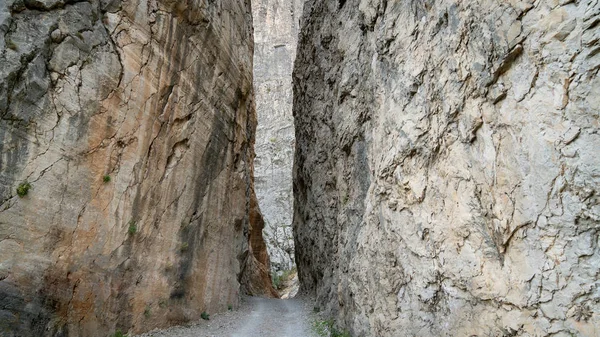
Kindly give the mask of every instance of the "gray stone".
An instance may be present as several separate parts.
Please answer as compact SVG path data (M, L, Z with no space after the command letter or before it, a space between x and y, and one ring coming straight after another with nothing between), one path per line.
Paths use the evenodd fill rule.
M598 207L600 190L599 76L597 13L600 9L598 1L449 1L311 0L306 2L294 73L294 111L296 131L294 225L300 287L317 295L319 306L355 336L598 336L600 302L598 267L600 263Z
M73 65L77 64L80 58L80 53L78 48L75 43L75 39L71 37L67 37L60 45L54 49L52 57L49 62L49 66L50 70L60 73L64 73L67 68Z
M255 148L256 152L255 170L256 192L265 221L265 228L263 232L269 253L272 273L280 273L295 268L293 235L291 226L293 198L292 191L292 168L294 148L294 135L292 109L292 72L299 27L299 20L302 9L302 0L258 0L253 2L254 33L255 37L254 70L256 101L258 123Z

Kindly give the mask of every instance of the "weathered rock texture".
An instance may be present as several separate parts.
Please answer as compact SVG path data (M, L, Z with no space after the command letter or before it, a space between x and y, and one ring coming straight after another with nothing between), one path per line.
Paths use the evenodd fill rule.
M256 0L252 2L255 34L254 75L258 124L256 135L256 159L255 163L256 191L261 209L266 223L264 233L271 261L271 270L275 272L289 270L295 266L292 227L293 202L292 187L292 168L294 148L294 134L292 110L292 72L296 49L299 21L303 0Z
M305 5L294 78L294 108L296 128L295 204L294 225L301 286L316 293L323 307L337 315L338 323L359 336L600 336L599 240L600 218L600 77L600 4L597 0L566 1L454 1L310 0Z
M97 0L83 1L42 0L10 0L0 2L0 336L105 336L117 330L135 332L198 318L203 311L227 310L228 304L237 305L240 290L273 295L267 270L268 258L261 238L262 222L253 191L252 168L255 121L252 81L252 40L250 1ZM26 196L20 198L15 191L25 180L32 185Z

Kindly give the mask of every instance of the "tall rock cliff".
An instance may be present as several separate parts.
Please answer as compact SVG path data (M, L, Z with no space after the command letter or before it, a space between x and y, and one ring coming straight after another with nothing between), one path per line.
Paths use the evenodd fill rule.
M501 1L399 0L309 0L305 5L294 76L294 107L296 134L294 227L301 286L317 294L319 302L356 336L600 336L600 245L600 132L600 3L596 0Z
M260 206L265 218L265 227L264 234L271 261L271 270L275 272L289 270L295 266L292 227L293 202L292 185L292 168L294 148L294 132L292 110L292 78L293 62L295 58L298 30L303 0L252 0L255 37L254 72L258 126L256 134L256 160L255 164L256 190Z
M81 1L45 0L7 0L0 3L0 336L105 336L117 330L136 332L198 318L203 311L214 312L237 304L240 290L273 295L267 271L268 258L261 235L262 222L253 191L252 170L255 119L252 82L252 34L250 1L98 0Z

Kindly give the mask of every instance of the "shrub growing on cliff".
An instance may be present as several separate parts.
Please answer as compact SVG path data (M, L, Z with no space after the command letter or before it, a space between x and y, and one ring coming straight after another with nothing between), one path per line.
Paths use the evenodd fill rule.
M108 175L104 175L103 178L103 182L106 183L110 182L111 181L111 177Z
M317 334L317 335L325 337L325 336L334 337L351 337L347 331L341 331L336 328L334 324L333 320L327 320L325 321L316 321L313 326L314 330Z
M129 223L128 232L131 235L133 235L137 233L137 226L135 221L131 220Z
M120 330L118 330L110 337L127 337L127 335L122 333Z
M19 197L21 197L21 198L27 195L30 188L31 188L31 184L29 182L25 181L18 186L16 191Z
M209 314L205 312L202 312L201 314L201 318L205 320L209 320Z
M281 285L282 281L282 277L277 274L278 273L273 273L272 276L272 284L275 289L279 289L279 288Z

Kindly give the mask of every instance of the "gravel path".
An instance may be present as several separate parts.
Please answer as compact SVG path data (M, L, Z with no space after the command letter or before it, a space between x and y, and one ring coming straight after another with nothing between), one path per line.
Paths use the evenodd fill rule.
M284 300L253 297L247 297L242 300L242 304L239 310L212 315L209 321L202 320L187 326L179 326L157 331L151 331L139 337L271 337L317 337L312 328L316 316L312 312L311 301L304 298L297 298Z

